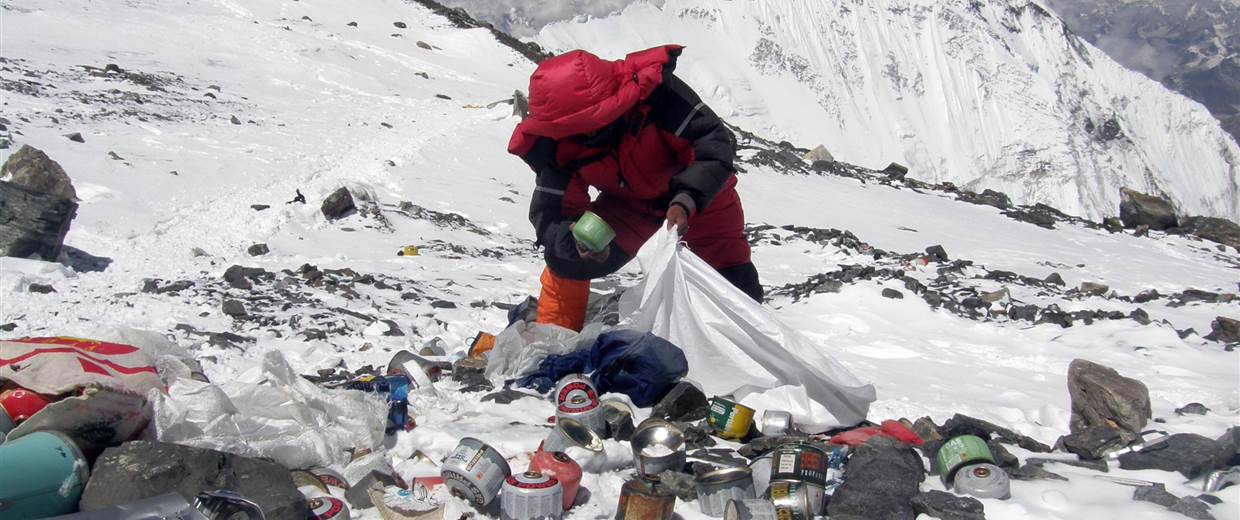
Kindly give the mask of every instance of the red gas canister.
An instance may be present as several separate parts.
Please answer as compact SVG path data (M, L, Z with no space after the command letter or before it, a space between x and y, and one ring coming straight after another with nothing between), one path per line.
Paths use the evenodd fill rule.
M49 399L40 394L22 388L0 391L0 405L15 424L30 418L51 403Z
M551 475L560 481L563 492L563 508L566 512L573 506L580 484L582 476L582 470L578 463L563 452L547 452L542 450L535 452L530 464L529 470Z

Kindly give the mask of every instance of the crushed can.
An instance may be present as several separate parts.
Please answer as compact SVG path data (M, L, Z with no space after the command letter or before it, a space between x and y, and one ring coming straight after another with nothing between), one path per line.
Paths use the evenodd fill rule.
M981 498L1010 499L1010 480L1007 474L999 467L990 463L981 463L967 466L958 470L953 478L955 492Z
M663 488L656 477L639 477L626 482L622 487L616 512L615 520L672 520L676 496Z
M0 491L0 517L17 519L45 517L68 514L77 511L79 498L89 477L89 465L79 448L68 436L52 431L38 431L0 444ZM10 468L21 468L17 472Z
M957 471L964 467L972 464L985 463L995 463L986 441L974 435L961 435L946 441L940 448L935 457L937 469L945 486L951 487Z
M723 516L724 520L779 520L781 517L777 515L777 510L775 505L770 501L762 499L747 499L745 500L730 500L725 507L725 511ZM791 518L791 515L785 515L786 518Z
M695 486L698 496L699 507L702 513L710 517L719 518L724 516L727 504L731 501L752 499L756 498L752 473L748 468L726 468L707 473L695 479Z
M707 419L709 424L715 431L718 436L725 439L741 439L748 435L755 411L751 408L721 397L715 397L710 400Z
M560 519L563 513L563 489L559 481L553 476L535 471L528 471L523 473L510 475L505 481L501 494L501 520L529 520Z
M309 512L309 518L315 520L349 520L350 514L348 507L342 500L331 497L315 497L307 500Z
M824 498L823 491L819 487L816 491L813 486L803 482L795 481L772 481L768 489L768 498L775 506L780 519L803 520L810 520L822 511Z
M404 374L415 382L419 382L423 376L432 383L441 379L443 371L442 365L407 350L403 350L394 354L389 363L387 369L387 375Z
M565 512L571 509L574 504L579 489L582 476L582 470L579 464L564 452L558 452L539 451L534 454L529 467L529 471L535 471L553 476L560 481L562 489L562 507Z
M497 497L505 481L511 474L511 470L506 460L498 451L476 438L466 437L461 440L457 447L445 460L441 469L441 475L447 487L455 494L471 502L478 508L485 507Z

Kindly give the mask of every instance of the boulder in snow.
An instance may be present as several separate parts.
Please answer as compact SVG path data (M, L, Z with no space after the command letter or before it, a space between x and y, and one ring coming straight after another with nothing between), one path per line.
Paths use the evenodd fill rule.
M1092 427L1061 437L1057 446L1086 460L1100 460L1108 453L1129 445L1135 438L1131 434L1106 425Z
M1240 224L1221 218L1197 216L1191 216L1180 219L1177 231L1192 235L1221 244L1240 249Z
M833 156L823 145L819 145L805 154L802 159L811 164L820 161L832 162L835 160Z
M323 202L321 206L321 210L324 216L330 220L342 218L350 214L356 210L356 206L352 195L347 188L341 187L329 195Z
M1190 480L1213 469L1225 465L1230 457L1228 447L1217 441L1197 434L1182 433L1173 435L1162 442L1147 446L1141 450L1124 454L1119 457L1120 468L1131 470L1154 469L1178 472Z
M268 519L304 520L307 516L306 500L294 484L288 470L274 463L211 450L160 442L135 441L105 450L96 462L79 504L81 511L95 511L174 491L189 501L204 491L230 490L248 498L261 507Z
M63 246L64 239L76 214L77 204L71 199L44 193L10 182L0 182L0 256L9 256L22 258L37 257L47 261L53 261L57 259Z
M69 177L60 164L49 158L42 150L24 144L20 149L8 158L0 169L0 177L6 178L12 183L29 189L35 192L72 200L76 200L76 192Z
M1121 430L1137 436L1152 415L1148 389L1142 382L1121 375L1113 369L1082 359L1077 359L1070 363L1068 374L1068 384L1072 410L1070 424L1070 432L1077 433L1092 427L1107 426Z
M1240 342L1240 321L1228 317L1218 316L1211 324L1212 332L1205 338L1227 343Z
M910 170L906 166L893 162L881 171L889 178L895 180L903 180Z
M914 497L918 495L919 485L925 478L925 469L920 455L909 446L893 439L881 436L875 436L856 448L849 458L845 468L848 478L836 490L828 506L828 516L833 520L912 520L917 516L913 504Z
M1121 188L1120 219L1126 228L1135 228L1142 225L1146 225L1152 230L1163 230L1177 226L1177 220L1175 210L1171 203L1164 199L1127 188Z
M951 493L935 490L931 490L917 494L912 501L913 510L919 515L925 515L942 520L986 520L984 505L976 498L960 496Z

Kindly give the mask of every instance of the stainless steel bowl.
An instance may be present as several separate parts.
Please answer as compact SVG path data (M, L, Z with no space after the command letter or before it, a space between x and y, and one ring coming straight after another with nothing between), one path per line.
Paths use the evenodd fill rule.
M672 423L661 419L649 418L638 425L631 439L634 458L639 474L644 475L656 475L665 470L681 471L686 461L685 440L683 431Z
M569 447L580 447L596 452L603 451L603 442L601 437L586 425L579 421L569 418L558 418L555 426L543 444L543 451L551 452L562 451Z

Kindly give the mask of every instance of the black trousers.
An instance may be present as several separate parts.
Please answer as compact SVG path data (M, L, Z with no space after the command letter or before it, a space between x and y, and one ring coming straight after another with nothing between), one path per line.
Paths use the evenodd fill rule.
M616 272L629 262L632 258L624 254L618 246L612 243L607 261L599 262L583 259L567 260L545 252L545 260L552 273L559 277L575 280L589 280L604 277ZM763 301L764 294L755 265L751 262L727 267L717 270L721 275L736 287L759 303Z

